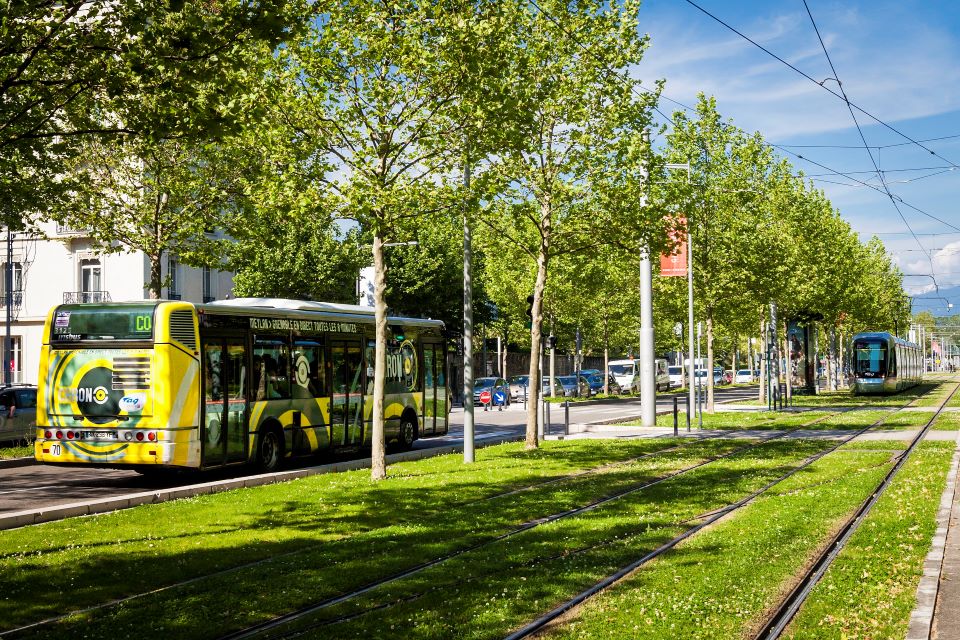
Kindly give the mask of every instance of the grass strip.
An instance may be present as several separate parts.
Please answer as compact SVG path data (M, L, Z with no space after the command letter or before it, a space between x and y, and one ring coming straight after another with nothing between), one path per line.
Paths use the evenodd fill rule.
M746 443L711 441L691 443L678 451L499 499L482 500L499 491L545 477L544 467L558 473L632 457L673 444L669 441L633 441L547 442L542 450L526 452L517 443L478 450L478 463L465 467L457 454L392 466L390 479L372 484L366 471L316 476L287 483L193 498L82 519L68 520L6 532L0 538L0 571L6 577L0 603L0 629L13 627L64 612L63 593L70 593L70 607L80 608L258 561L265 562L230 574L256 593L259 576L272 575L276 580L297 563L338 568L325 583L303 585L301 597L307 599L380 576L513 528L517 524L580 505L653 476L741 447Z
M34 452L33 445L11 444L8 443L3 446L0 446L0 459L12 459L26 457L32 457Z
M782 473L782 469L827 445L819 443L770 442L568 519L554 522L471 552L341 606L323 612L323 617L353 613L371 606L400 603L343 625L313 631L313 637L451 637L466 638L499 636L561 597L567 597L636 555L638 547L653 548L687 527L682 522L728 503ZM141 619L164 620L180 614L182 625L166 627L160 635L176 631L179 637L206 637L221 624L234 625L237 612L211 620L209 616L217 601L242 602L251 620L289 609L296 590L303 586L313 592L353 566L360 570L376 559L356 557L338 566L300 564L259 583L281 588L261 588L262 595L244 599L253 584L239 584L234 580L215 580L170 594L162 601L152 598L136 611L115 610L108 619L78 620L69 632L82 628L86 637L108 637L116 629L133 628Z
M692 538L614 588L590 601L546 635L552 638L740 638L761 619L764 612L783 594L792 578L819 549L827 538L872 490L892 465L890 453L879 451L838 450L805 469L732 516Z
M783 636L797 640L829 638L896 638L905 636L916 599L916 589L923 572L923 564L936 528L936 516L955 444L944 442L923 442L918 447L812 592Z
M790 413L762 411L725 411L712 414L703 413L703 420L704 428L713 429L752 430L773 430L794 428L814 421L827 415L827 412L814 412ZM673 414L657 416L657 426L664 427L673 427ZM686 412L679 412L679 422L681 429L685 429L686 419ZM698 426L698 419L694 417L692 424Z
M955 431L960 430L960 412L952 411L943 411L936 419L932 427L933 430L950 431Z

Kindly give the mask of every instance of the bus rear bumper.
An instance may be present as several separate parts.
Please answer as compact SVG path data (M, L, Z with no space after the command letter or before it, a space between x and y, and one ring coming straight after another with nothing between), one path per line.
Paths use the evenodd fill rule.
M120 466L170 465L174 462L175 442L102 442L38 438L35 442L34 458L41 463L68 463Z

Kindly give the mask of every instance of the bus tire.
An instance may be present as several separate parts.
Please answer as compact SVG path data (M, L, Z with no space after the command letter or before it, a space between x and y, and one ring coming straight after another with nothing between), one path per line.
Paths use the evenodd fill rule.
M417 426L415 417L409 410L402 415L397 440L397 449L401 451L407 451L411 449L416 438Z
M259 469L264 472L272 472L278 469L283 456L283 442L281 432L276 426L271 425L262 429L257 440L256 462Z

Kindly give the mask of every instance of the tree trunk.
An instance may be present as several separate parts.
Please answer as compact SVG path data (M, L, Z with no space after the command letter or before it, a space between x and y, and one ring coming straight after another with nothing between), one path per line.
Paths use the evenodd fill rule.
M840 388L846 388L846 377L844 374L844 356L845 352L844 348L843 335L842 330L839 335L838 346L838 369ZM924 370L926 366L926 363L924 363Z
M604 358L603 379L604 383L603 390L604 395L609 395L610 392L609 385L609 320L608 315L605 314L603 319L604 341Z
M792 379L793 365L791 357L790 345L787 333L787 323L783 322L783 338L782 342L783 348L783 359L785 363L784 379L785 389L785 398L788 403L792 395Z
M386 478L385 444L385 422L384 418L387 333L387 324L385 295L386 269L383 248L383 237L377 232L373 240L373 257L375 272L374 297L375 317L375 353L372 424L371 479L376 481ZM470 348L469 344L464 348Z
M835 377L836 337L835 328L831 327L829 336L828 337L828 351L826 373L828 382L827 386L827 390L832 392L836 390Z
M549 239L549 218L548 218L539 254L537 260L537 273L533 297L531 331L530 367L529 367L527 416L525 446L527 450L538 448L537 416L542 388L539 366L539 362L541 355L543 311L543 298L547 276L547 270Z
M766 343L766 318L762 310L760 324L760 338L761 349L759 354L760 358L759 377L760 375L759 394L758 398L760 402L767 402L767 366L766 349L764 347Z
M707 365L706 369L707 381L707 405L706 410L708 414L713 414L715 410L714 405L714 356L713 333L713 323L712 308L708 306L707 311L706 325L707 329Z
M161 298L162 286L163 279L162 276L162 254L160 255L153 255L149 256L150 262L150 273L149 292L150 298L156 300Z

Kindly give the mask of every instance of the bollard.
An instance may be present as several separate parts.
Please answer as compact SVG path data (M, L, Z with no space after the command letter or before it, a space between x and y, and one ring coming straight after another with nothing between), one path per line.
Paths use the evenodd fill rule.
M564 407L565 412L564 423L564 435L567 436L569 435L569 414L570 402L565 400Z
M687 432L691 432L691 416L690 412L691 408L690 397L688 393L685 395L686 413Z
M673 415L674 437L678 436L678 400L677 396L673 396Z
M549 435L552 425L550 415L550 403L545 400L545 429L544 433Z

